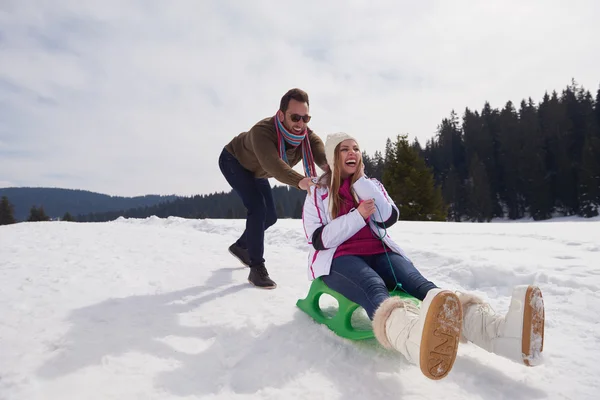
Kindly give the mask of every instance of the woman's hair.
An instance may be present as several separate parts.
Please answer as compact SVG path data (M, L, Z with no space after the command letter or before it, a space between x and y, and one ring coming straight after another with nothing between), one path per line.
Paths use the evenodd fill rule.
M330 172L327 172L321 176L319 183L326 185L329 190L329 210L331 213L333 219L337 218L341 208L342 199L339 192L342 183L340 163L341 155L339 151L341 143L336 146L334 152L335 156L334 165L330 167ZM357 169L360 170L363 168L363 164L362 157L360 157L357 164ZM358 198L353 189L351 188L351 192L353 196L355 205L358 205ZM352 186L356 182L357 178L356 174L352 175L350 185Z

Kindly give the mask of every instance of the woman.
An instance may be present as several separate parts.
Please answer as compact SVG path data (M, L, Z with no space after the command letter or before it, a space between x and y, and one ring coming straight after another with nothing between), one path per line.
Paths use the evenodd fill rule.
M392 240L387 229L398 221L399 211L381 183L364 175L361 152L356 140L345 132L328 135L325 146L326 158L331 170L321 177L308 193L303 209L303 223L310 250L308 264L309 280L320 277L326 285L363 307L372 321L375 337L384 347L396 349L411 362L419 365L424 375L432 379L442 379L450 372L456 357L459 340L466 339L489 351L532 366L543 348L544 309L539 288L531 286L519 286L514 289L511 305L506 316L494 315L482 300L470 294L457 294L440 288L422 276L400 247ZM389 295L389 291L398 287L422 301L420 309L409 301Z

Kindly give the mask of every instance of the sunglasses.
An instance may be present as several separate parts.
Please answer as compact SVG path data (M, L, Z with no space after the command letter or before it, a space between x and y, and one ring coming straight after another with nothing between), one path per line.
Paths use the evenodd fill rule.
M305 123L307 123L311 120L311 116L309 115L303 115L295 114L291 114L290 116L292 121L294 122L298 122L302 119Z

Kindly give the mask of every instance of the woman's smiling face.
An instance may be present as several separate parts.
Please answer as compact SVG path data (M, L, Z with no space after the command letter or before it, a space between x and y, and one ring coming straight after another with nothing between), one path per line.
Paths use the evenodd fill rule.
M347 139L340 143L339 147L338 156L339 168L342 178L345 179L350 176L357 172L359 167L361 167L362 155L358 145L355 140L351 139Z

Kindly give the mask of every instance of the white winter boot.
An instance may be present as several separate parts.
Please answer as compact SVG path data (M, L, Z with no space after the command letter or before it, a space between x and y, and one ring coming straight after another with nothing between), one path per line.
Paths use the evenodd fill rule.
M373 320L373 330L376 338L384 347L389 349L393 348L401 353L411 362L419 366L422 372L427 377L435 380L445 378L452 368L455 360L461 333L462 321L462 310L458 297L451 291L439 289L435 289L428 292L419 309L412 302L393 296L384 301L375 312Z
M545 314L544 305L541 290L535 286L520 285L514 288L510 305L507 314L503 316L495 314L489 305L472 294L458 293L462 305L464 315L463 336L460 341L468 340L488 351L529 366L537 365L540 361L543 349Z

